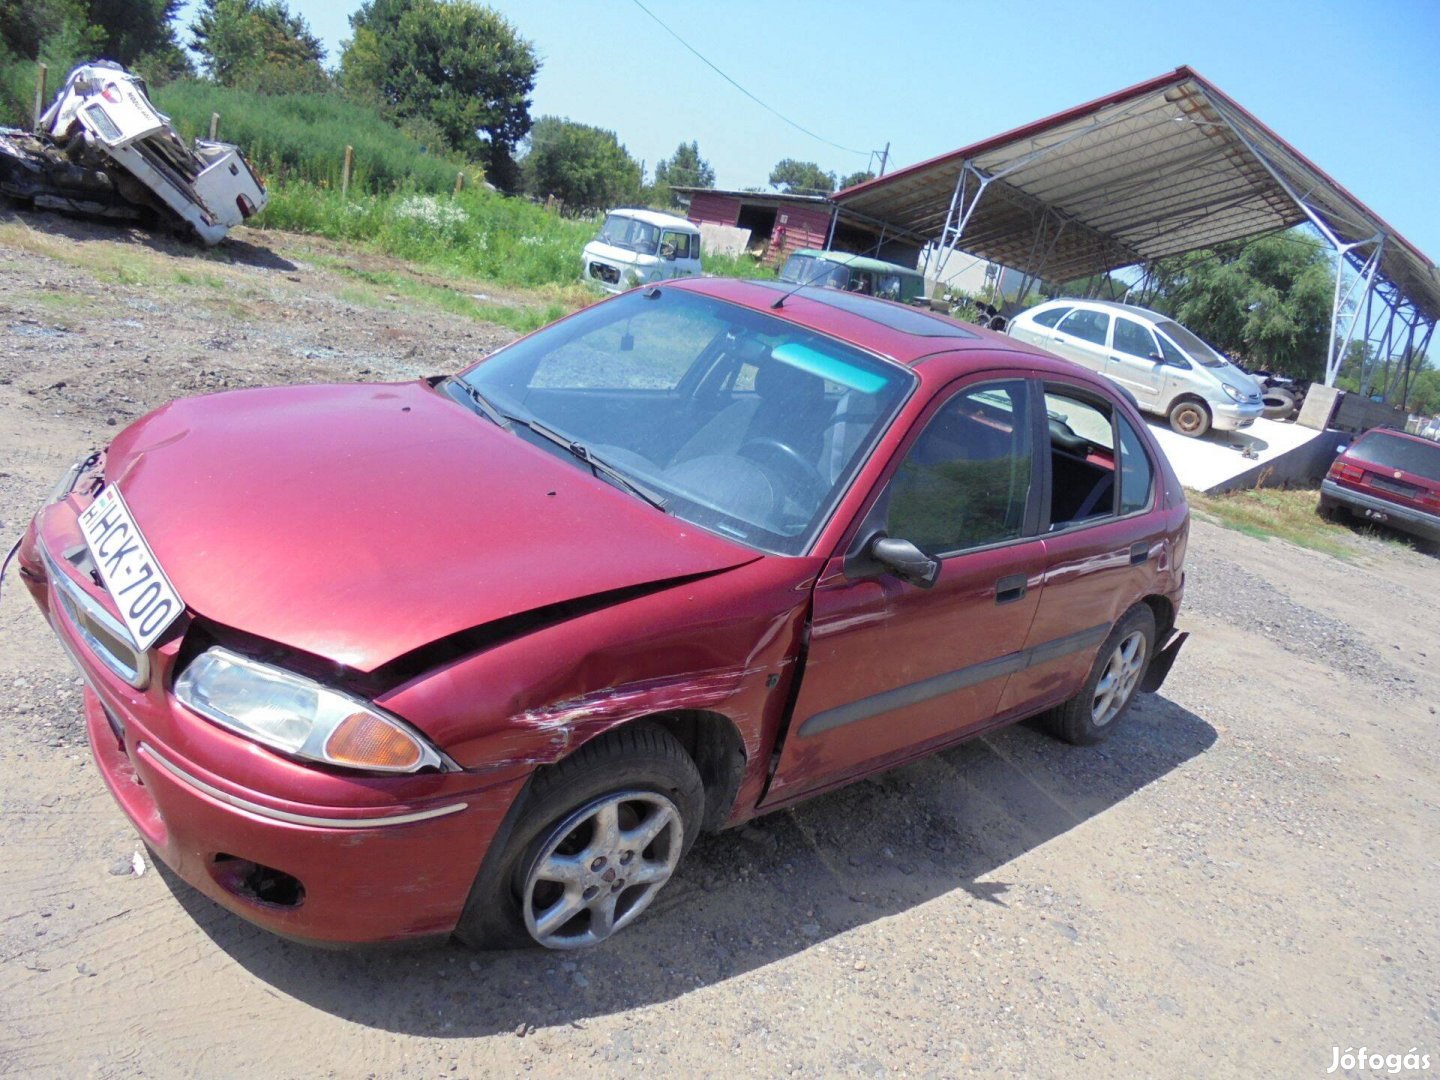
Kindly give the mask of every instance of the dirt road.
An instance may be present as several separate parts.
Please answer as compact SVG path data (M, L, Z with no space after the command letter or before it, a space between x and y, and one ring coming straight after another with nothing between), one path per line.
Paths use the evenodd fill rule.
M237 920L151 864L87 759L75 675L13 574L0 607L0 1074L49 1077L627 1075L952 1075L1326 1076L1335 1046L1385 1054L1426 1053L1440 1071L1440 738L1440 561L1400 546L1361 539L1345 561L1199 524L1194 529L1185 625L1194 635L1162 694L1141 699L1126 729L1101 749L1071 749L1023 725L701 843L651 913L612 945L583 955L475 954L456 946L374 954L325 953L287 944ZM0 217L0 534L12 541L68 462L144 411L176 395L278 381L398 377L452 369L511 335L407 306L318 266L303 240L249 232L217 257L124 233Z

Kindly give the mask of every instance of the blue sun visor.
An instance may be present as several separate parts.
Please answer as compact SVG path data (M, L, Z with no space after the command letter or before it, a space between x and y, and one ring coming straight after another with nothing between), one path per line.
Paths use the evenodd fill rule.
M775 347L771 354L774 359L834 383L865 394L875 394L889 384L890 379L880 372L867 370L845 360L827 354L807 345L796 342L787 342Z

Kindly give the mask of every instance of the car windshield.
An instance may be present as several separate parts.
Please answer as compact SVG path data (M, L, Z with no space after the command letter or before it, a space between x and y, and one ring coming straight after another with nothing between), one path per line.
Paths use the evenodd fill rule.
M1430 445L1377 432L1372 432L1352 445L1346 455L1350 459L1392 470L1403 470L1435 482L1440 482L1440 445Z
M1223 367L1226 363L1226 359L1202 340L1187 329L1174 321L1167 320L1156 323L1157 328L1197 362L1206 367Z
M642 254L655 254L658 249L659 228L649 223L630 217L612 213L607 218L597 239L611 245L628 248Z
M497 412L516 419L515 434L545 448L565 453L526 425L534 423L560 435L663 502L664 510L696 525L763 550L786 555L805 554L854 475L912 387L915 378L907 369L825 336L759 312L677 289L650 289L596 305L497 352L459 377Z

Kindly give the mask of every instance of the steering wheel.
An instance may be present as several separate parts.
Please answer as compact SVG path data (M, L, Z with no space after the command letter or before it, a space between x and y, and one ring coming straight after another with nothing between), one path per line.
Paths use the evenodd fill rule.
M776 438L768 436L755 436L746 440L739 448L739 453L765 463L773 462L779 465L785 480L795 485L794 497L813 511L829 491L830 485L815 466L792 447Z

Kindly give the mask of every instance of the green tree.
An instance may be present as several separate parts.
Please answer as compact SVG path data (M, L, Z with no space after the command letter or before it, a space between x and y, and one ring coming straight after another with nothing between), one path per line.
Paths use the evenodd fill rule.
M42 60L52 65L52 84L76 64L100 58L117 61L159 81L193 71L175 36L173 20L182 0L0 0L0 54L23 60Z
M860 170L844 177L838 183L838 188L842 190L875 179L875 174L868 170Z
M787 193L802 194L820 194L827 195L835 191L836 177L834 173L823 171L818 164L786 158L777 163L768 176L769 183Z
M552 116L544 116L535 121L530 138L530 150L521 163L527 192L538 197L554 196L562 200L568 214L602 209L636 198L643 178L641 167L619 142L614 132Z
M692 141L688 143L681 143L670 159L660 159L655 168L655 179L657 184L710 188L714 188L716 177L713 167L699 155L698 141Z
M679 207L683 204L670 188L677 186L713 188L715 184L715 172L708 162L699 156L698 142L692 140L688 143L681 143L672 158L662 159L655 166L655 179L646 195L652 204L669 207Z
M1333 271L1322 243L1305 232L1293 231L1162 260L1158 270L1160 296L1153 302L1217 349L1253 368L1273 370L1290 376L1317 379L1323 377L1333 298Z
M497 12L466 0L368 0L349 18L354 37L343 44L339 75L347 92L360 99L374 101L399 119L421 119L434 126L452 149L486 162L487 175L500 187L513 188L517 180L512 153L530 131L530 98L539 64L533 47Z
M86 0L87 22L100 30L97 57L116 61L129 67L149 67L145 74L170 77L189 72L192 68L177 39L174 21L183 0Z
M1426 357L1420 357L1416 365L1417 373L1411 376L1407 406L1410 411L1422 415L1440 415L1440 371L1426 366Z
M67 31L75 33L90 29L87 5L80 0L0 0L0 50L22 60L35 60L39 58L44 43Z
M326 51L320 39L312 33L303 16L291 13L283 0L204 0L191 25L191 48L200 55L205 73L221 85L268 92L322 91L329 82L322 66Z

